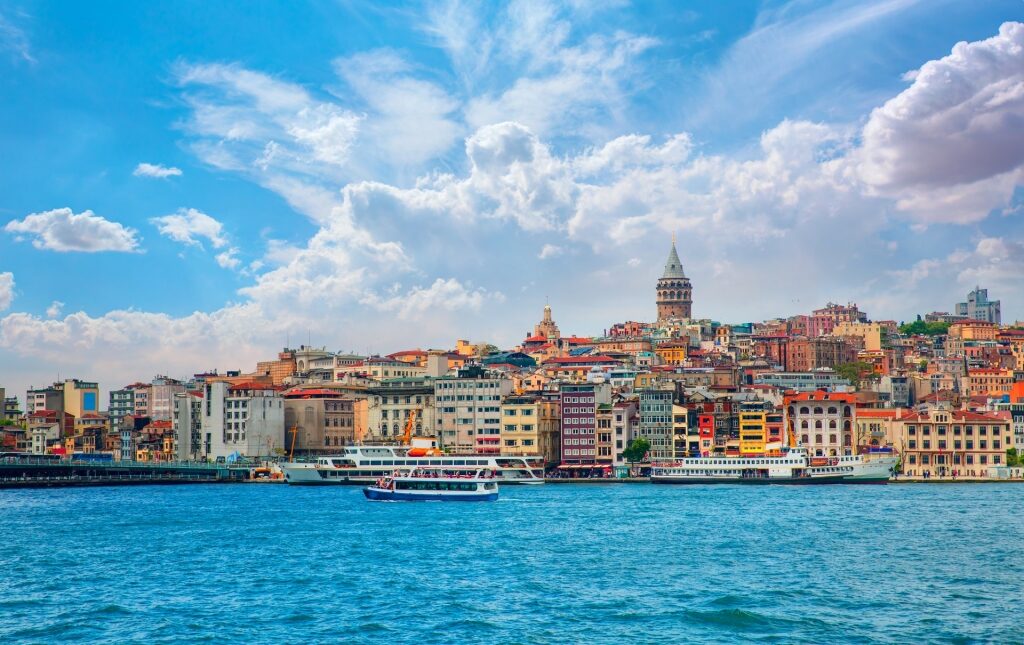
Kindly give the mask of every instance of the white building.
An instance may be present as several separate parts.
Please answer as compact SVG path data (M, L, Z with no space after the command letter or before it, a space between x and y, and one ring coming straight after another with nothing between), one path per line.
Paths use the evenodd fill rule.
M253 382L241 383L233 386L223 382L205 384L201 418L201 431L203 447L209 446L208 458L214 459L226 457L237 451L241 456L253 458L266 457L285 448L284 433L284 399L274 386Z
M149 400L149 415L152 420L171 420L174 409L174 396L185 391L184 385L179 381L163 376L157 376L152 382L148 392Z
M471 366L459 370L456 377L445 376L434 380L434 394L435 416L440 443L447 450L462 454L500 453L501 409L502 399L512 391L512 380L496 372L490 372L479 366Z
M204 460L209 452L209 444L204 445L202 438L202 427L201 423L203 398L187 392L183 392L174 395L172 425L175 440L176 452L176 458L181 461Z

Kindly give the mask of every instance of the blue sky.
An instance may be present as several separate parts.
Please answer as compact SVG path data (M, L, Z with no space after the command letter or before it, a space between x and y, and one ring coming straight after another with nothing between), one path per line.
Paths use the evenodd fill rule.
M1024 37L1024 3L1013 1L879 0L872 2L558 2L365 4L356 2L260 3L243 9L223 3L6 3L0 6L0 328L0 384L18 391L63 375L97 378L112 386L165 371L178 376L213 367L247 369L291 339L362 352L451 345L460 337L511 345L533 325L547 297L563 330L593 335L617 321L653 317L653 287L674 231L695 290L695 315L733 323L801 313L830 300L859 302L877 320L949 309L976 283L989 287L1008 319L1023 319Z

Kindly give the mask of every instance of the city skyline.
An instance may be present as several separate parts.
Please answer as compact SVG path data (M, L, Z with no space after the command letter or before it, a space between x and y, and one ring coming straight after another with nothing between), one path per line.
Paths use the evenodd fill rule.
M532 327L547 297L566 333L597 334L617 321L654 321L654 283L661 274L669 235L678 233L681 262L693 284L693 317L740 323L807 312L830 301L857 302L876 319L908 320L932 310L950 311L978 284L1002 302L1005 322L1024 318L1019 277L1024 269L1021 223L1024 142L1014 124L1024 113L1024 31L1017 3L942 3L890 1L867 3L748 3L726 16L704 6L606 4L596 9L544 3L414 6L384 9L320 4L267 8L245 17L195 4L174 12L127 6L109 16L92 16L86 6L57 12L40 3L0 10L0 86L12 100L0 108L5 153L0 161L0 364L11 392L72 375L113 387L160 372L177 375L211 367L244 369L290 340L370 352L448 345L460 337L510 346ZM230 37L209 39L230 24Z

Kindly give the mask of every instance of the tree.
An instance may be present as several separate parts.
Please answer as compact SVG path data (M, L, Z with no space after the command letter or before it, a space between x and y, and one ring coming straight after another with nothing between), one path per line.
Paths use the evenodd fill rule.
M623 457L632 465L643 460L650 450L650 442L646 439L641 437L633 440L623 452Z
M947 334L950 324L943 322L925 322L919 319L912 323L900 325L899 330L902 335L925 335L930 336Z
M862 361L855 361L838 365L834 370L838 375L847 380L853 385L858 386L864 381L872 380L876 380L880 377L874 371L873 366L869 363Z
M498 347L492 344L486 343L482 343L475 345L474 350L477 358L482 358L499 351Z
M1024 466L1024 460L1016 448L1010 448L1006 450L1006 465L1009 467L1015 467Z

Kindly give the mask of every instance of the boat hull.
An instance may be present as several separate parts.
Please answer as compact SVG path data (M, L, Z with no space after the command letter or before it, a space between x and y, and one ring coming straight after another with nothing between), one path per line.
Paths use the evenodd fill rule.
M853 478L845 476L839 476L831 477L772 478L719 478L677 477L657 477L650 480L655 484L676 484L681 485L690 484L707 485L711 484L746 485L851 485L883 485L888 483L889 477L871 478Z
M441 493L434 491L397 491L381 489L374 487L368 487L363 489L364 496L370 501L433 501L456 502L470 502L493 501L497 500L499 493L495 492L476 493L476 492L467 493L457 492Z

